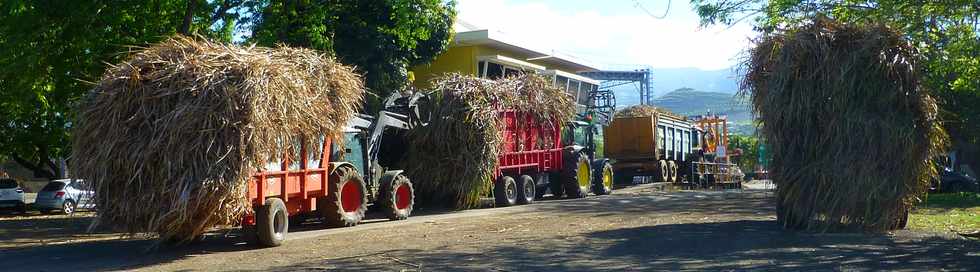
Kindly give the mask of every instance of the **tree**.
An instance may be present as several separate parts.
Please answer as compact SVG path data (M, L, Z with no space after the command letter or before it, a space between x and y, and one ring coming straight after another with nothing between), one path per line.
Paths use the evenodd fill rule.
M880 22L904 31L911 42L917 46L924 57L922 69L926 72L925 84L939 100L945 128L955 143L975 146L980 143L980 3L973 0L928 1L924 0L757 0L692 0L692 5L698 13L703 25L718 24L731 24L749 18L754 18L757 30L768 32L807 20L819 14L844 22Z
M180 31L185 34L197 34L230 41L237 21L247 22L257 1L231 0L79 1L35 1L13 0L0 2L0 61L5 65L0 74L0 157L8 157L34 172L35 177L56 178L64 171L52 159L70 155L70 133L73 105L91 86L91 82L97 82L106 68L106 63L116 63L126 57L124 53L131 46L141 46L161 40Z
M289 45L306 47L334 53L341 62L355 66L365 77L366 87L377 96L369 95L367 109L372 112L378 108L380 99L405 87L407 83L407 67L427 63L446 49L452 36L452 25L456 15L455 1L431 0L380 0L374 1L314 0L285 0L269 4L265 7L261 18L253 30L253 41L266 46L281 42Z

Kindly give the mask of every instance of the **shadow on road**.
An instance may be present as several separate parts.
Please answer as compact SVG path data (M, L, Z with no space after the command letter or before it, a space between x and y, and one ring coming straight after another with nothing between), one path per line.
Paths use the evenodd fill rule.
M949 270L973 270L980 266L980 243L929 236L914 240L883 235L847 234L814 234L783 231L772 221L744 220L718 223L674 224L612 230L591 233L583 240L551 239L530 241L525 245L513 245L489 247L473 245L472 251L465 246L421 250L411 249L393 250L373 254L318 260L273 268L272 271L319 270L371 271L394 269L444 271L459 270L472 271L613 271L636 270L641 271L664 270L774 270L797 271L824 270L901 270L916 271L944 269Z

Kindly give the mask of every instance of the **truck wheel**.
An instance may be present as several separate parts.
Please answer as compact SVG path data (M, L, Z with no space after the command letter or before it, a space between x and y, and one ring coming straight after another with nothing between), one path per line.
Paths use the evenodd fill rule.
M517 201L517 186L515 181L512 177L508 176L501 176L494 185L494 195L496 206L504 207L507 206L515 205Z
M260 245L270 247L280 246L283 242L288 231L289 221L285 205L281 199L277 198L270 198L265 200L265 204L257 208L255 213L256 225L256 234Z
M344 227L357 225L364 217L367 207L366 186L362 178L353 167L343 166L337 169L330 179L328 194L327 196L317 200L317 209L325 219L326 224L331 227Z
M669 173L668 177L668 181L672 183L676 183L679 182L678 177L679 179L678 167L676 162L671 160L672 161L668 161L668 173Z
M596 195L607 195L611 193L613 188L613 183L616 177L611 164L607 162L605 162L599 172L597 173L596 178L593 184L593 190Z
M665 160L660 160L658 161L660 170L657 174L658 179L659 178L658 182L667 182L669 177L669 172L667 164Z
M399 174L390 180L382 181L380 196L382 209L386 215L391 220L402 220L409 217L414 207L414 188L411 182L406 176Z
M516 200L518 204L529 204L533 203L536 195L536 191L535 182L531 176L525 175L521 175L517 181L517 193Z
M563 170L563 176L562 180L565 188L566 195L570 198L584 198L588 193L592 186L592 174L589 156L580 152L575 152L569 157Z

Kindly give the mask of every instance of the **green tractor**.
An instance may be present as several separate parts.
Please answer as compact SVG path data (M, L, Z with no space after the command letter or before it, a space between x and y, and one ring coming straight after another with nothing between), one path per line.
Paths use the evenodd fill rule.
M614 173L612 166L609 159L605 157L603 150L604 141L603 136L603 124L594 121L592 114L586 113L577 120L570 122L566 128L562 137L564 146L568 147L571 152L578 152L590 158L589 171L591 178L591 191L597 195L606 195L611 193L613 189Z

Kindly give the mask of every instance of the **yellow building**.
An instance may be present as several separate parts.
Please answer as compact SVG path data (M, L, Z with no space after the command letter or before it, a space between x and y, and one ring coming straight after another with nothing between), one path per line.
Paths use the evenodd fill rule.
M594 67L572 57L555 52L549 54L523 46L501 34L487 29L480 29L464 22L458 22L455 26L456 33L447 50L429 64L417 66L411 69L415 77L415 87L424 89L430 87L430 80L445 73L458 73L492 79L524 72L533 72L548 76L554 80L557 86L563 87L581 104L588 103L588 91L598 89L599 82L590 78L577 75L578 72L597 71Z

